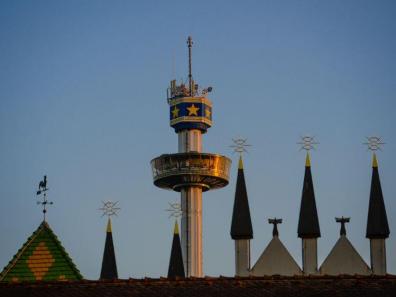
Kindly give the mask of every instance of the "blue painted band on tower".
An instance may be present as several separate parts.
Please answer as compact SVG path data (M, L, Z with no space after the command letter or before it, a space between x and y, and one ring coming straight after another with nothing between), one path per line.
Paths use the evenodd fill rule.
M198 129L205 133L208 128L212 126L212 104L208 98L204 97L185 97L181 98L174 98L169 101L170 109L170 126L175 129L176 133L182 130L189 129Z

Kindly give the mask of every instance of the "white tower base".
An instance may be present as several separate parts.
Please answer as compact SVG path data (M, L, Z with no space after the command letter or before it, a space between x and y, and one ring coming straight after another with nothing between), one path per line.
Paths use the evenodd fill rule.
M370 239L370 256L372 273L376 275L386 275L387 271L386 266L386 256L385 239L381 238L377 238L379 239Z
M198 187L190 186L182 189L181 192L181 206L182 210L181 231L181 236L182 252L186 275L188 277L203 277L202 238L202 188ZM179 153L192 152L202 152L202 134L200 130L183 130L178 133Z
M247 240L235 240L235 266L236 276L249 276L250 272L250 240L246 239Z
M307 275L312 274L316 274L318 273L317 256L317 239L315 238L303 238L302 241L302 258L303 274Z

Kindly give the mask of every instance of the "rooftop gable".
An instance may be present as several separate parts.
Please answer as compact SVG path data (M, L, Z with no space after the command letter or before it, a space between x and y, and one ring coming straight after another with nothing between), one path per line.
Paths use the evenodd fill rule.
M368 275L372 273L369 267L347 238L346 236L342 235L338 240L333 248L327 257L322 264L319 270L321 274L334 275L346 274L351 275L359 274L360 275Z
M43 221L37 229L29 238L0 274L0 281L10 282L33 281L71 280L81 280L82 276L56 236L49 226L47 222Z
M280 240L278 236L274 236L259 258L256 263L251 270L251 274L255 276L274 275L281 275L286 276L301 275L302 271L294 259Z

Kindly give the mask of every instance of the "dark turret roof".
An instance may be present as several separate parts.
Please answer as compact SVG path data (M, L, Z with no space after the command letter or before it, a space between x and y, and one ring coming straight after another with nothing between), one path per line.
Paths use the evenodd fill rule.
M388 238L390 233L386 212L382 191L378 169L378 164L377 159L375 153L373 156L372 173L372 177L370 195L369 204L367 225L366 236L368 238Z
M183 262L181 246L180 241L179 232L177 222L175 222L174 233L170 259L168 271L168 278L179 277L185 277L184 267Z
M243 239L253 239L253 232L250 214L248 199L245 181L244 174L242 158L240 157L239 161L237 181L235 195L234 205L233 210L231 230L231 235L232 239L236 240Z
M311 172L310 160L309 153L307 153L305 169L304 183L303 186L301 203L300 210L298 229L298 237L303 238L316 238L320 237L320 230L315 198L314 190Z
M117 279L118 277L117 267L116 263L115 252L113 242L111 223L111 221L109 217L108 221L106 233L106 238L102 264L100 279Z

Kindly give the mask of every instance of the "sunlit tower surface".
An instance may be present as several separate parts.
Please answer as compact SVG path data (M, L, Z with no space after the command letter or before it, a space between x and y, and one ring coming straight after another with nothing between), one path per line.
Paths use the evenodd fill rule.
M183 260L187 277L203 277L202 232L202 192L223 187L228 184L231 161L228 157L215 154L202 153L202 136L212 124L212 102L206 97L213 88L210 87L203 89L196 84L192 76L192 40L189 36L187 41L189 56L189 67L188 86L183 83L178 85L175 80L171 80L167 98L170 109L170 124L178 135L178 154L164 154L152 160L151 165L153 173L154 184L161 188L173 190L181 193L181 208L182 212L181 227L181 236Z

